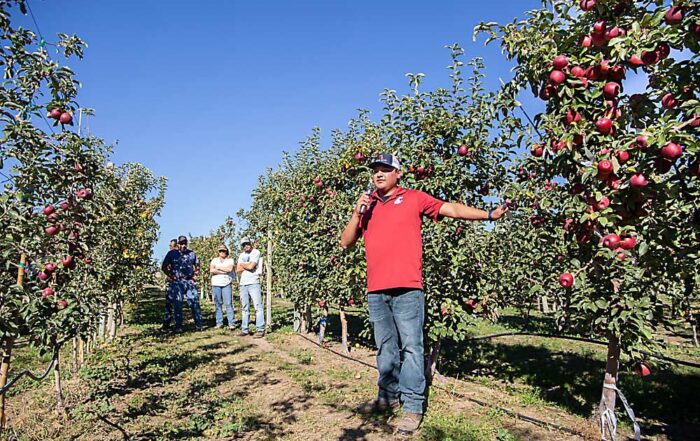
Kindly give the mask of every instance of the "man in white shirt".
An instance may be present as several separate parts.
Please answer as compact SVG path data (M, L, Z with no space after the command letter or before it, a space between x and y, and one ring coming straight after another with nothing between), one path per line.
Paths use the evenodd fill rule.
M256 318L255 323L257 331L254 336L259 339L265 335L265 323L260 280L260 275L262 271L262 260L260 251L254 248L251 240L247 237L243 237L240 242L243 248L243 252L239 255L236 271L239 275L239 283L242 308L242 323L240 336L250 336L249 327L250 300L252 297Z

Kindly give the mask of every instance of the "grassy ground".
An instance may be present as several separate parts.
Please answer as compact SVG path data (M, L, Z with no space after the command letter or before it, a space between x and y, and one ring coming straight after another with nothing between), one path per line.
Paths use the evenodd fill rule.
M276 298L273 319L279 326L262 340L236 336L230 331L213 329L213 305L203 302L209 327L200 333L190 329L180 335L164 334L159 329L163 296L158 292L149 292L128 312L127 323L116 342L98 349L74 378L64 369L67 418L55 413L51 383L24 381L13 390L9 404L9 430L4 439L31 440L118 440L122 439L145 440L198 439L305 440L314 439L365 440L391 439L396 417L364 418L354 412L355 407L375 394L376 373L371 367L341 358L292 333L290 305ZM498 409L508 409L578 430L591 440L596 438L588 417L598 398L603 352L598 348L572 342L539 339L509 338L468 345L446 344L443 352L450 355L441 363L441 372L452 377L430 391L429 406L419 438L425 440L570 440L583 438L541 428L512 417ZM681 440L696 426L697 406L689 397L698 387L698 372L668 370L642 380L625 373L621 378L622 387L645 420L645 433L658 439ZM371 366L375 363L369 341L354 339L352 357ZM38 369L43 361L26 348L20 350L14 366L31 365ZM482 334L502 329L483 323L475 330ZM331 316L330 337L338 336L337 316ZM352 316L350 326L355 330L362 327L361 317ZM655 434L649 430L653 421L661 421ZM462 399L448 393L445 389L457 391ZM337 343L330 343L329 349L339 350Z

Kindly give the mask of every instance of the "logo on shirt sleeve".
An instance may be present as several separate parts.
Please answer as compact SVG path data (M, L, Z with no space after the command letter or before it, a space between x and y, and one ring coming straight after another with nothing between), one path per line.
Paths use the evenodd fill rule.
M396 200L394 201L394 205L398 205L402 203L403 201L403 196L398 196Z

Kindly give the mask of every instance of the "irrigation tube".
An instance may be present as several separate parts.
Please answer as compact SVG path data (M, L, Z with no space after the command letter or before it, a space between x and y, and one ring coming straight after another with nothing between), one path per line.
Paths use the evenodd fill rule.
M49 373L55 362L57 357L60 350L60 346L55 349L53 355L44 373L38 376L32 373L29 369L25 369L21 371L10 381L2 388L0 388L0 395L5 394L21 377L26 376L36 381L40 381L44 379Z
M553 334L545 334L522 332L503 332L505 333L494 334L466 339L466 341L475 341L510 336L530 336L561 339L578 341L600 345L607 346L607 342L600 341L586 338ZM647 356L671 362L676 364L700 369L700 363L676 359L659 354L642 351L637 351L640 353Z
M469 401L484 407L495 409L508 415L544 428L558 430L573 435L584 437L582 433L570 428L556 424L544 421L504 408L481 401L464 395L458 392L436 385L431 386L435 388L446 392L461 399ZM358 363L362 365L377 370L376 366L370 364L346 355L331 349L323 346L301 334L295 333L300 337L316 346L343 358Z

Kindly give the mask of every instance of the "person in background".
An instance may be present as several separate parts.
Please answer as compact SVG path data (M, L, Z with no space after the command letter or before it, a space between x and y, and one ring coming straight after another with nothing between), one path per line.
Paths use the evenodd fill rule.
M210 263L210 267L212 291L215 305L215 312L216 328L223 328L223 313L222 306L225 306L228 326L231 330L235 329L234 312L232 301L232 287L234 264L233 259L229 258L229 249L223 244L218 247L218 257L213 258Z
M198 296L195 283L200 270L200 263L195 253L187 248L188 241L186 236L179 236L177 242L178 248L169 251L162 264L162 270L168 277L170 282L168 289L171 296L174 307L174 312L175 332L182 332L182 315L183 299L186 299L192 312L196 330L202 330L202 319ZM171 317L166 309L166 315L164 319L164 328L168 328Z
M397 184L401 174L401 164L395 156L387 153L378 155L370 165L375 191L371 194L364 193L360 196L350 219L341 235L340 247L347 249L353 246L362 234L364 238L367 266L368 309L377 347L378 389L377 398L360 407L360 412L373 413L397 408L403 403L404 415L397 427L397 433L410 435L417 431L422 421L426 399L426 382L424 372L424 356L423 333L425 301L422 277L422 221L424 216L438 222L443 217L468 220L497 220L508 210L503 206L487 212L458 203L443 202L421 191L403 188Z
M169 276L166 280L165 310L165 315L162 327L163 331L169 329L171 322L173 319L173 290L171 286L171 280ZM169 252L177 248L177 239L171 239L169 243Z
M260 251L254 248L250 238L244 237L239 241L244 250L239 256L236 271L239 275L239 284L242 309L242 323L240 336L249 336L249 328L250 298L252 298L255 310L256 319L255 323L257 331L254 336L257 338L265 337L265 323L260 280L260 275L262 267L261 256Z

